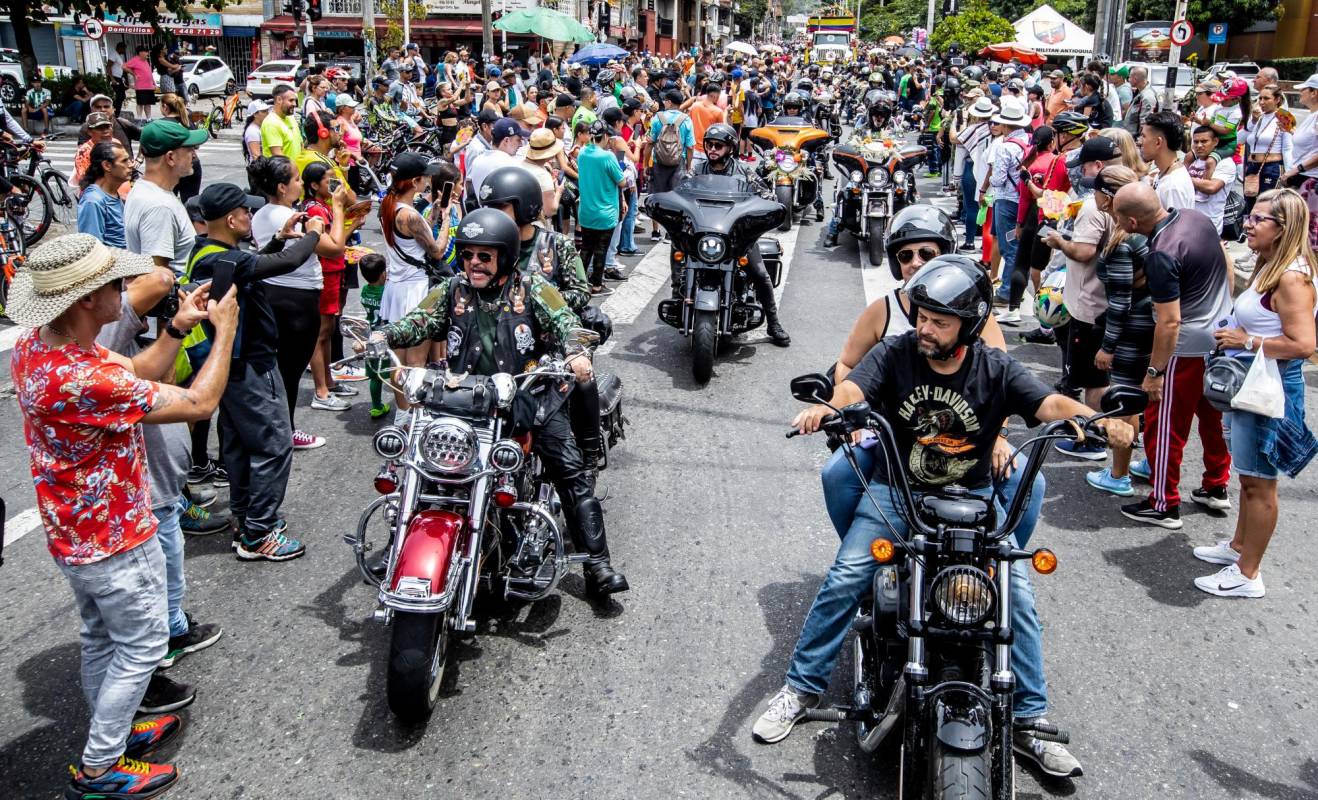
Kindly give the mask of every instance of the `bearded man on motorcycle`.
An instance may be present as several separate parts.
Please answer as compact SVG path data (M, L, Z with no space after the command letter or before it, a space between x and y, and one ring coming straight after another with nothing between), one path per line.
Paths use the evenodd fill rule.
M992 284L974 260L960 255L937 256L908 281L905 292L912 306L912 331L880 341L833 391L832 404L839 407L864 400L893 425L899 452L910 452L909 479L916 493L955 483L982 497L991 497L994 465L992 454L1007 416L1018 412L1030 427L1042 422L1094 416L1097 412L1046 387L1029 369L979 339L992 309ZM905 522L891 498L883 474L875 474L868 486L883 515L867 500L860 503L803 626L783 686L754 725L753 736L766 744L783 740L808 709L818 704L851 624L879 566L870 553L870 544L892 525L904 539ZM1012 667L1018 681L1014 705L1016 724L1040 723L1047 706L1039 625L1024 563L1013 563L1010 578L1013 630ZM1077 760L1062 746L1018 729L1013 749L1032 759L1049 775L1074 777L1084 774ZM832 410L819 404L799 414L791 424L803 433L815 433ZM1111 417L1094 423L1118 446L1133 439L1133 428Z
M372 335L372 340L384 339L392 347L411 347L427 341L445 342L449 370L480 375L517 374L534 366L543 355L565 352L580 321L557 290L536 271L521 275L516 267L523 240L518 225L502 211L482 207L461 218L454 239L463 271L436 287L413 312ZM588 554L585 569L587 592L598 597L628 590L627 580L611 566L601 505L593 493L588 470L576 442L564 405L570 388L543 387L518 396L514 406L514 427L532 432L532 446L555 485L576 550ZM593 372L589 357L583 354L568 361L578 382L593 380Z
M739 139L734 128L726 123L715 123L706 130L703 141L706 158L696 163L692 175L721 175L741 178L752 186L758 186L763 182L756 174L734 156ZM791 338L780 323L772 281L764 265L758 246L752 246L747 253L747 263L744 270L750 278L757 298L764 311L767 333L774 344L781 347L789 347ZM673 265L671 276L673 296L677 300L686 296L682 284L684 269L679 265Z

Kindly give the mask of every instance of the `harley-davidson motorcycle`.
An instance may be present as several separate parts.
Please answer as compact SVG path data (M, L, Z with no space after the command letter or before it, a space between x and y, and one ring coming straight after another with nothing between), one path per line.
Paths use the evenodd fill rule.
M850 442L855 431L868 430L875 435L899 512L910 528L906 539L894 530L871 543L871 554L879 565L872 587L851 627L856 631L851 704L807 711L805 719L853 723L859 748L871 755L894 733L900 746L899 799L987 798L1010 800L1014 797L1013 729L1030 731L1037 738L1066 743L1069 737L1046 723L1014 724L1011 705L1016 681L1011 665L1012 636L1009 579L1012 562L1027 561L1042 575L1054 572L1058 559L1049 549L1019 550L1008 538L1025 513L1033 480L1056 441L1067 439L1104 442L1097 420L1137 413L1146 406L1147 394L1132 387L1114 387L1102 398L1103 413L1091 418L1051 422L1017 451L1029 451L1019 490L1003 516L997 515L998 498L981 498L954 484L920 496L912 492L890 423L862 401L837 410L822 423L831 445L841 446L853 469L861 473ZM834 388L828 378L814 373L791 381L792 396L805 403L826 403Z
M650 195L645 202L646 213L667 230L672 242L670 267L674 277L681 275L682 297L660 301L658 311L660 319L691 339L693 377L698 383L707 383L711 376L719 342L764 324L765 314L744 271L751 247L757 247L775 287L781 281L782 249L776 238L761 239L789 213L781 202L762 197L751 183L739 176L700 175L683 182L673 191Z
M762 157L759 173L773 184L775 199L787 209L788 213L778 226L781 231L789 231L796 215L810 208L820 196L823 178L820 154L830 142L829 133L817 127L768 125L752 130L751 142L761 150Z
M401 367L396 355L381 342L368 342L369 328L363 319L343 318L343 334L367 345L364 353L343 361L369 357L402 372L399 388L412 405L408 427L384 426L376 432L372 445L385 464L373 481L380 496L365 508L354 531L344 535L364 580L378 589L375 619L392 626L385 685L390 711L406 722L428 720L437 702L452 635L474 634L478 596L497 602L534 602L551 594L571 565L585 562L587 556L570 552L558 520L560 501L531 446L530 434L513 435L511 411L518 395L574 378L568 362L598 343L598 334L582 328L574 332L574 345L563 360L546 357L522 375L453 375L445 367ZM606 448L624 437L620 382L615 376L598 374L602 436Z
M842 137L842 107L841 92L839 88L833 84L821 82L814 91L814 104L815 122L818 127L828 132L829 136L836 140Z
M855 136L847 143L833 148L832 157L838 176L834 207L839 221L838 229L848 231L859 240L865 241L871 265L880 265L885 257L885 244L890 218L900 210L919 201L915 175L917 166L926 158L927 149L917 144L900 145L889 139L876 140Z

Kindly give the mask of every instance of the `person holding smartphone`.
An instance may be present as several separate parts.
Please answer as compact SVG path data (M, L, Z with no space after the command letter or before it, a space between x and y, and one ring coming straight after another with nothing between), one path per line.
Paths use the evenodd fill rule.
M364 223L364 217L348 218L345 206L348 189L324 163L313 162L307 165L302 174L305 197L304 210L309 219L319 219L325 221L327 232L316 249L323 281L319 299L319 329L310 361L314 390L311 408L319 410L342 411L350 407L344 398L356 396L356 390L344 384L337 384L332 381L329 368L331 335L342 309L343 285L346 269L345 253L348 239Z

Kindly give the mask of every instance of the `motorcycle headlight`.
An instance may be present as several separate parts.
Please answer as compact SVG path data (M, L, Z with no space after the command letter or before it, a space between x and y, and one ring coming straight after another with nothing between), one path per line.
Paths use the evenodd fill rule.
M870 169L867 178L867 182L872 188L879 189L883 189L887 187L890 181L889 173L883 167L875 167Z
M439 472L454 473L467 470L475 462L477 453L477 437L472 427L462 420L450 418L441 418L429 424L422 434L418 447L421 458L426 466Z
M969 627L976 625L985 620L993 611L996 592L993 582L982 570L968 566L953 566L945 569L936 576L933 582L931 596L935 609L951 625Z
M699 258L703 261L712 263L722 260L728 250L725 242L721 237L714 235L705 235L699 241L697 246Z
M893 171L892 178L897 184L904 184L907 179L907 174L904 170L900 170Z
M392 460L401 456L405 452L407 443L407 435L401 428L391 425L380 429L374 436L373 445L376 453L381 457Z
M789 156L778 161L779 168L786 172L790 173L796 171L801 164Z
M860 170L852 170L850 173L850 180L853 182L858 183L863 180L864 176Z

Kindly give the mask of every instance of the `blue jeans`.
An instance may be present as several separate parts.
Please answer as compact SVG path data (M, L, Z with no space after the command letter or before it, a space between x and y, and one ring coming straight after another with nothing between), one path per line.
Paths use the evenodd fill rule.
M966 228L965 241L970 244L974 243L979 227L977 220L978 216L977 184L974 177L972 161L968 157L963 167L963 173L961 179L961 185L963 204L963 222Z
M1305 468L1318 451L1318 443L1306 426L1304 408L1304 385L1301 359L1278 360L1285 398L1285 413L1282 419L1273 419L1245 411L1232 411L1223 414L1224 433L1230 448L1232 468L1239 475L1275 481L1282 472L1293 478ZM1248 366L1255 360L1253 355L1239 355L1238 359Z
M864 499L855 507L853 520L842 539L835 561L828 571L808 615L793 653L786 680L798 692L823 693L862 597L869 591L879 565L870 553L870 545L875 538L888 533L888 527L868 500ZM1043 715L1047 709L1047 692L1043 666L1042 635L1026 566L1024 561L1012 563L1010 584L1014 638L1010 658L1018 682L1014 697L1014 715L1020 719L1030 719ZM909 530L889 495L889 486L872 480L869 489L887 517L904 537ZM831 461L824 471L825 480L830 473L838 474ZM1024 519L1019 529L1028 534L1026 527ZM1040 504L1043 496L1040 492L1035 500ZM975 493L987 495L987 489Z
M180 515L188 509L190 502L181 496L175 505L152 510L158 521L157 537L160 541L165 560L170 637L182 636L188 632L189 627L183 608L186 586L184 571L184 543L180 523Z
M1018 202L1011 200L996 200L993 207L993 233L998 242L1001 259L1000 279L1004 288L1011 286L1011 278L1015 265L1018 242L1015 237L1018 209Z
M628 210L621 220L619 225L614 229L606 252L605 268L618 268L617 254L620 249L629 251L635 250L634 233L634 225L637 213L637 196L634 190L630 190L627 195Z

